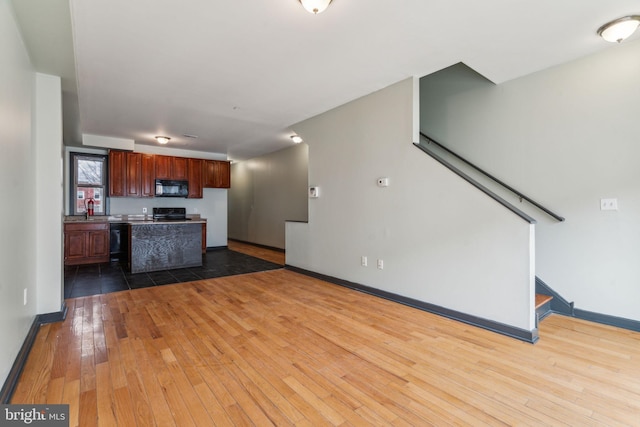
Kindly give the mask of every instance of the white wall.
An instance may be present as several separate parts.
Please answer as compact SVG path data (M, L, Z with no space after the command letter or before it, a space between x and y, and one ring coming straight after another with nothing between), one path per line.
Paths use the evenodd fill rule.
M62 220L63 216L62 115L61 82L60 77L36 73L35 160L36 188L36 221L37 243L36 259L37 291L37 313L59 312L63 299L63 239Z
M421 126L425 133L564 216L567 222L557 223L538 215L536 258L538 276L578 308L639 321L640 279L640 142L638 135L638 122L640 115L640 41L627 44L615 45L600 53L495 86L469 83L463 76L443 72L421 79ZM619 211L600 211L600 198L618 198Z
M37 248L36 241L36 211L35 148L32 138L32 120L34 93L34 73L8 0L0 0L0 57L2 62L0 76L0 141L2 152L0 159L0 201L0 310L0 383L4 382L37 311L36 298L37 291L35 261ZM23 306L23 292L26 288L30 297L27 305Z
M232 187L229 191L229 238L285 249L285 220L307 221L308 215L307 189L308 185L308 146L304 142L283 150L246 161L233 164L231 170Z
M361 284L527 330L534 330L533 227L462 180L412 145L415 132L414 99L418 96L414 79L409 79L293 126L309 145L309 185L320 187L320 198L309 200L309 224L286 223L286 262L290 265ZM391 186L382 189L376 186L377 177L389 177ZM376 269L376 259L384 260L384 270ZM368 256L369 266L361 267L361 256Z

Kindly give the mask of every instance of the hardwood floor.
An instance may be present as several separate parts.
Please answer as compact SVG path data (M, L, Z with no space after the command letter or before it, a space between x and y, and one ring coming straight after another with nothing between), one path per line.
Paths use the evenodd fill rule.
M13 398L12 403L69 403L72 426L116 426L302 425L413 425L576 425L640 426L640 334L552 314L540 326L540 342L532 345L283 269L272 271L106 294L68 300L69 314L64 322L42 326Z
M228 240L228 249L266 260L278 264L285 265L285 253L280 251L270 249L242 242L232 240Z

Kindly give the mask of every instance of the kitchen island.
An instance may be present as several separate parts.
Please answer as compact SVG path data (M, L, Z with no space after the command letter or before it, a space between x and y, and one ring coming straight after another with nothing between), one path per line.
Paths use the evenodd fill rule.
M172 269L202 266L202 222L185 221L173 222L145 222L129 222L129 265L131 273L138 273Z
M73 265L114 261L119 259L131 273L139 273L202 266L202 255L206 250L206 220L197 215L190 215L187 219L180 221L154 221L150 215L114 215L92 217L88 219L83 216L67 216L64 221L65 235L65 265ZM113 234L114 227L118 228L121 232ZM111 236L109 230L110 225L112 229ZM114 243L119 249L114 249ZM111 258L109 255L111 245Z

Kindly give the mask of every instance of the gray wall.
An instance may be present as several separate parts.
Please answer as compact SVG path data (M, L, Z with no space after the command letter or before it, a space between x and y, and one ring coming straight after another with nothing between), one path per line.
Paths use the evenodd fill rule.
M536 229L536 274L578 308L605 314L640 320L637 304L640 299L640 181L638 123L640 112L640 41L630 43L615 45L600 53L495 86L484 82L482 78L466 73L459 67L421 79L421 128L427 134L565 217L566 223L554 223L541 214ZM601 198L618 198L619 211L600 211Z
M379 289L530 331L534 329L533 227L423 153L412 144L419 123L414 113L418 96L416 81L408 79L292 126L309 144L309 185L320 187L320 197L309 200L309 224L286 223L286 264ZM382 188L376 186L378 177L389 177L390 186ZM368 266L361 266L361 256L368 257ZM383 260L383 269L377 269L377 259Z
M308 201L307 197L308 177L308 146L304 142L280 151L246 161L233 164L231 170L232 187L229 191L228 210L228 232L229 238L285 249L285 221L289 220L306 221L308 216Z
M37 311L36 300L36 271L34 264L37 250L36 239L36 191L35 153L32 116L34 110L35 86L34 73L8 1L0 0L0 57L2 61L2 70L0 74L0 136L2 151L0 158L0 179L3 184L0 188L0 267L0 342L0 385L4 382ZM30 301L23 306L23 289L27 289Z

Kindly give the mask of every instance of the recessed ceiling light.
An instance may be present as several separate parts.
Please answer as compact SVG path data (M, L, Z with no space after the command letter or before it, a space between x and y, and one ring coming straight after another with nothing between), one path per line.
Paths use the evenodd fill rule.
M293 135L290 137L293 142L297 144L302 142L304 140L298 135Z
M166 144L169 142L171 138L170 137L162 136L156 136L155 138L159 144Z

